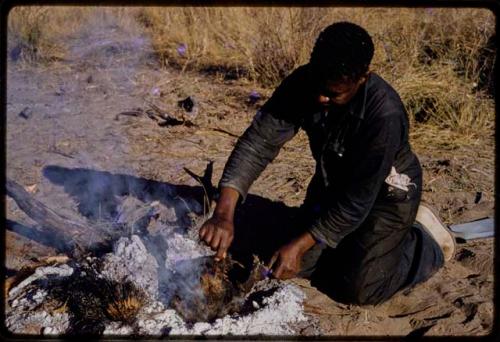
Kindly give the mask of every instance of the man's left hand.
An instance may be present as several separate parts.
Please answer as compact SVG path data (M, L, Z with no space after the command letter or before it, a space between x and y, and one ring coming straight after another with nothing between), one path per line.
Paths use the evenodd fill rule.
M301 260L305 252L315 244L315 240L310 233L307 232L282 247L274 254L268 266L269 269L272 269L272 273L273 277L284 280L295 277L301 268Z

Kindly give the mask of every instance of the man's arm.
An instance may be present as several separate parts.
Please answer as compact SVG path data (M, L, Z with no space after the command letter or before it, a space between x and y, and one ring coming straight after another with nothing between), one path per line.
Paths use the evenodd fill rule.
M221 192L213 216L200 228L200 238L211 247L211 249L217 252L215 259L219 260L224 258L233 239L234 231L234 214L236 205L240 196L244 200L251 185L264 169L276 156L283 145L294 136L298 129L294 124L275 117L270 113L264 112L258 112L251 125L239 139L227 162L219 185Z
M226 164L219 186L233 188L238 191L243 201L245 200L249 187L265 168L277 155L282 146L296 134L300 125L300 118L307 106L307 83L309 72L307 66L301 66L281 82L270 98L257 113L251 125L239 139Z
M331 205L326 212L315 221L309 229L298 237L282 247L274 254L268 267L273 269L273 276L282 279L292 278L300 271L302 258L305 252L309 249L318 241L322 241L334 248L342 238L357 228L366 217L371 209L381 186L389 172L394 160L400 142L401 132L401 116L392 115L380 119L368 125L369 130L359 133L359 145L355 152L355 160L351 163L347 179L336 180L342 184L347 184L340 194L333 194Z
M200 238L208 244L213 250L217 251L216 259L223 258L232 240L234 228L234 211L239 197L244 201L251 185L266 167L277 155L282 146L296 134L299 128L297 117L302 99L301 91L305 85L304 81L307 71L304 67L299 67L280 84L271 97L256 114L251 124L239 139L226 164L219 185L221 195L217 203L213 217L206 222L200 230Z
M259 111L250 126L239 139L227 162L220 182L218 187L229 187L237 190L244 201L249 189L252 184L267 166L278 154L281 147L295 135L298 129L295 125L282 119L278 119L272 113Z

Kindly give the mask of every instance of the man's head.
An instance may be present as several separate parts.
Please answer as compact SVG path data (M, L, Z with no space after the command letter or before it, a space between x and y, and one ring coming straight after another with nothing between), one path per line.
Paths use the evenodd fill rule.
M327 105L331 104L344 105L354 96L359 88L366 80L368 74L368 70L374 51L374 46L371 38L367 32L361 27L355 24L344 22L338 22L329 26L322 31L317 39L311 55L310 62L313 73L314 81L318 87L318 101L322 104Z

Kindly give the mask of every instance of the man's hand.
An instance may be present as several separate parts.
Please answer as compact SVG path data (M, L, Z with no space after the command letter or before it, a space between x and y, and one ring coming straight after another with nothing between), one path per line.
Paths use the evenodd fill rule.
M212 250L216 251L215 260L218 261L225 258L228 249L232 242L234 234L234 212L238 200L239 194L234 188L222 187L219 199L216 206L213 217L206 221L200 229L199 234L200 239L210 246Z
M289 279L295 277L301 268L301 261L304 253L312 247L316 242L309 232L305 232L300 236L282 247L274 254L268 266L269 269L272 269L272 276L279 279Z
M213 217L206 221L200 229L199 235L201 240L205 242L213 250L217 252L215 258L216 261L218 261L225 258L227 250L231 244L233 239L234 233L234 226L233 221L225 218L214 215Z

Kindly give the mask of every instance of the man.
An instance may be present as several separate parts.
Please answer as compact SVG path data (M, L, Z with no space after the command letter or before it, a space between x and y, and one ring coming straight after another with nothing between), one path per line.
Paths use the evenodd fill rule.
M214 214L200 229L200 238L216 251L216 259L223 258L233 239L235 206L240 198L244 200L250 186L263 170L276 156L283 145L301 128L307 133L316 168L301 209L302 220L299 234L276 251L269 264L275 278L286 279L299 275L311 278L312 284L335 299L347 303L376 304L388 299L396 292L425 280L453 256L454 239L428 207L420 206L422 179L421 167L408 142L408 123L407 114L397 92L379 76L368 70L375 49L371 37L363 28L351 23L339 22L331 25L321 32L314 46L309 63L297 69L285 79L259 111L250 126L240 138L228 160L220 184L220 194Z

